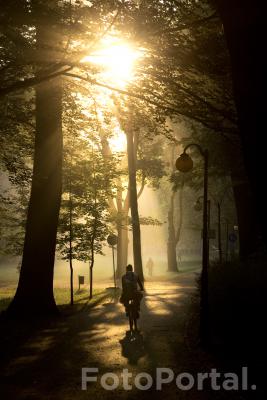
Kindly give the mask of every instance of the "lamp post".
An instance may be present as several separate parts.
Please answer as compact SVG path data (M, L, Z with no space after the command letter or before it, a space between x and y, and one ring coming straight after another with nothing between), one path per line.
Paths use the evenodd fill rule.
M207 228L208 232L207 237L207 255L208 263L209 265L210 255L210 245L211 231L210 227L211 219L211 202L208 198L207 203ZM203 195L198 197L195 203L194 208L197 211L202 211L203 209L203 205L201 201L199 200L203 199ZM203 233L202 231L202 235L203 237Z
M207 344L208 340L209 332L209 318L208 295L208 276L209 254L209 247L208 232L209 228L208 215L208 168L209 154L207 149L203 150L199 144L194 143L190 143L185 147L183 152L176 161L176 166L177 170L185 173L190 171L193 167L193 161L189 154L187 154L187 150L191 147L196 147L203 158L204 162L204 171L203 194L203 224L202 259L201 286L200 313L200 338L203 345Z

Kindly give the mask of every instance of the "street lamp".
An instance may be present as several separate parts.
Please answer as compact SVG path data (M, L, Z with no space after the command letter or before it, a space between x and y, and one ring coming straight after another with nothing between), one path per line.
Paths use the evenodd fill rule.
M208 275L209 253L209 247L208 232L209 228L208 219L208 166L209 154L207 149L203 150L199 144L194 143L190 143L185 147L183 152L178 158L175 163L177 170L185 173L190 171L193 167L193 161L189 154L187 154L187 150L191 147L196 147L203 158L204 162L204 172L203 195L203 224L202 259L201 286L200 313L200 335L202 343L206 344L208 340L208 335L209 331L208 326L209 319L208 300Z

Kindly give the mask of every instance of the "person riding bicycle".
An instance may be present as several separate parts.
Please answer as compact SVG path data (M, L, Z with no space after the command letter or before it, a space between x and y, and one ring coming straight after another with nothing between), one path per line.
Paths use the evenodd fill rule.
M141 291L143 291L144 290L143 285L138 275L133 272L133 268L131 264L129 264L126 268L126 272L122 277L122 294L120 300L120 302L124 305L126 312L127 317L128 315L128 309L130 300L133 300L134 307L136 311L136 315L139 319L140 303L143 296L142 293L138 290L138 286L139 286Z

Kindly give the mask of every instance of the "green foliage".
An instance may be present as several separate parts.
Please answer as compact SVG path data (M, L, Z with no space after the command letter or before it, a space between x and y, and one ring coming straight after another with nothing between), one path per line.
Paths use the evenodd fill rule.
M95 152L92 154L87 154L88 159L79 161L73 162L70 173L72 174L65 177L65 189L63 195L60 224L59 247L64 259L72 258L83 261L88 261L92 257L91 252L92 246L95 253L102 253L102 244L105 240L109 232L109 216L107 199L111 194L111 185L114 174L111 163L108 164L101 156ZM69 243L70 235L73 243L71 255L70 252ZM86 151L79 156L83 157L86 156Z
M119 165L119 159L103 152L103 143L109 139L118 124L126 134L130 123L136 134L138 179L142 186L148 182L153 188L158 188L162 177L166 174L166 146L158 139L160 135L177 144L183 146L190 141L197 141L211 152L210 173L213 177L228 175L240 153L239 143L236 139L236 117L230 84L228 56L221 27L216 14L207 1L126 1L86 1L60 2L39 0L35 2L11 0L2 4L0 38L1 93L12 93L20 89L24 90L22 95L9 95L0 104L0 110L3 117L1 144L2 149L1 168L8 172L10 181L21 187L29 185L32 168L34 121L34 92L30 87L36 84L36 77L47 78L59 73L66 77L64 99L64 191L62 203L59 243L64 258L71 257L68 240L73 235L73 256L88 259L88 250L93 242L95 251L101 252L101 243L109 228L108 200L114 198L118 186L127 186L122 180L126 175L125 160ZM104 105L99 101L94 79L101 78L101 68L89 63L80 63L80 59L96 50L101 39L110 34L120 37L144 49L144 56L137 66L135 79L126 87L132 98L117 94ZM194 153L195 168L186 178L186 183L198 191L202 185L202 159ZM167 117L173 121L173 125L180 127L185 124L186 130L192 132L190 138L183 138L183 134L173 132L166 123ZM176 190L181 184L181 175L174 173L170 179ZM36 39L41 30L43 46L36 45ZM72 79L67 73L71 72L84 80ZM81 104L87 96L87 107ZM172 164L167 173L173 173ZM71 78L73 87L68 87Z
M148 217L144 217L140 216L139 221L140 221L140 225L144 225L157 226L162 226L163 223L157 219L156 218Z
M12 256L20 256L22 253L24 237L26 218L27 203L28 199L28 193L24 190L19 190L15 193L10 190L6 190L3 194L0 194L0 239L1 237L0 246L0 254Z
M0 131L0 144L1 148L0 161L0 168L8 174L10 182L18 186L28 186L31 178L32 168L32 160L34 141L34 100L32 91L28 90L25 94L20 96L10 95L0 101L1 124Z
M58 247L63 259L74 259L84 261L92 260L96 253L102 254L102 246L110 230L110 220L108 199L113 196L114 182L118 174L116 168L117 160L116 156L104 157L100 148L101 138L98 131L94 127L96 126L94 113L87 113L88 118L84 119L81 101L74 96L66 94L63 117L65 135L64 140L63 185L63 190L58 240Z

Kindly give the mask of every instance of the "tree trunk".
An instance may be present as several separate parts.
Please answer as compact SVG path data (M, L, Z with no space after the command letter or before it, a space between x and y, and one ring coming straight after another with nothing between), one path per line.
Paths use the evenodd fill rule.
M94 227L92 235L91 243L90 248L91 256L91 260L89 264L89 298L92 299L93 295L93 270L95 259L95 246L96 230L96 226L97 222L95 217ZM96 192L95 194L95 206L96 204Z
M235 102L236 102L243 151L246 170L251 184L251 189L254 197L249 201L253 203L253 208L258 217L258 221L265 244L267 243L267 218L266 195L262 189L263 183L261 173L266 170L266 149L263 128L266 124L266 107L265 103L267 63L263 53L265 46L265 1L253 2L250 0L215 0L223 22L226 39L231 59ZM247 253L246 242L243 244L244 252ZM247 240L247 244L251 247L251 245Z
M123 230L120 222L118 222L117 225L117 235L118 239L117 246L117 259L116 274L116 278L119 279L120 279L123 273L122 255L123 247L122 236L122 232Z
M74 293L73 286L73 270L72 259L71 257L69 261L70 269L70 304L73 305L74 303L74 296L73 291Z
M118 235L117 254L116 278L120 279L124 272L127 264L128 256L128 227L127 222L129 210L129 205L128 194L123 202L123 188L122 183L120 178L118 178L117 189L117 194L116 198L117 210L116 208L113 199L109 199L110 208L112 215L116 214L117 220L117 237ZM102 153L104 157L110 157L112 154L109 144L105 136L101 136Z
M176 232L175 238L175 242L176 250L181 238L182 229L183 225L184 208L183 206L184 184L184 180L183 178L182 184L179 191L179 221ZM178 267L178 272L179 270L179 265Z
M73 211L72 194L72 179L70 176L70 183L69 208L69 256L70 276L70 302L72 306L74 304L73 285L73 262L72 264L73 258L73 235L72 216Z
M177 246L180 240L183 221L183 198L184 180L179 192L179 222L176 230L175 226L174 205L175 195L176 197L176 192L172 191L170 202L170 206L168 214L168 233L167 250L168 272L179 272L177 261L177 256L176 252ZM174 165L174 159L176 147L172 145L171 150L171 165Z
M90 265L89 271L90 279L89 277L90 285L89 294L89 298L92 299L93 295L93 265Z
M126 223L126 218L128 217L123 217L119 223L117 225L118 240L117 249L117 262L116 275L117 279L120 279L124 272L127 264L128 256L128 226Z
M176 246L174 241L172 241L168 240L167 247L168 268L168 272L179 272L178 267L176 253Z
M36 87L36 133L32 185L27 218L25 239L20 276L17 290L15 296L8 309L8 313L21 316L34 314L38 315L45 314L54 314L58 312L53 295L53 277L57 230L61 196L62 152L62 94L61 79L57 78L51 81L41 84Z
M129 241L128 234L128 225L124 225L122 231L122 249L121 260L123 271L123 273L128 262L128 245Z
M129 208L128 194L123 202L123 188L122 183L120 178L117 187L117 194L116 198L117 208L117 231L118 235L117 254L117 261L116 276L119 280L125 271L125 268L127 263L128 253L128 227L127 223ZM127 239L127 244L125 240L125 239Z
M89 264L89 298L92 299L93 295L93 270L95 258L95 250L94 245L96 233L96 220L95 220L93 232L92 236L90 249L91 255L91 260Z
M129 181L130 201L131 215L132 219L133 241L133 251L134 265L135 271L139 276L140 279L143 283L144 279L143 270L142 264L141 245L141 238L139 217L138 206L137 192L136 177L136 167L134 145L134 134L132 128L133 127L129 127L127 133L127 147L128 159Z
M175 192L172 192L170 204L170 208L168 214L168 235L167 250L168 268L168 272L178 272L177 258L176 255L176 238L174 222L174 204Z

